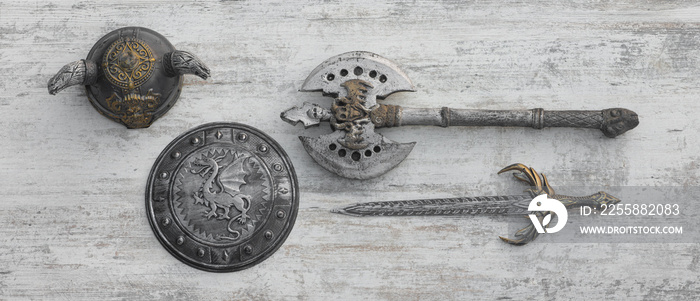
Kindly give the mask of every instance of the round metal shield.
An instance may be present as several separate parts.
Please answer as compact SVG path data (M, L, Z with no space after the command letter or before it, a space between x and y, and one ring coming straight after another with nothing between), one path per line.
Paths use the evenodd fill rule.
M229 272L248 268L268 258L282 245L293 227L298 209L298 184L294 169L286 153L272 138L252 127L236 123L210 123L192 129L172 141L159 156L150 172L146 194L146 205L149 222L157 238L170 253L183 262L198 269L215 272Z
M86 59L94 64L98 75L95 83L86 86L88 97L91 103L101 114L130 128L142 128L150 126L154 121L166 113L176 102L181 92L183 77L179 75L169 75L163 63L164 55L176 50L172 44L163 36L152 30L140 27L124 27L108 33L93 46Z

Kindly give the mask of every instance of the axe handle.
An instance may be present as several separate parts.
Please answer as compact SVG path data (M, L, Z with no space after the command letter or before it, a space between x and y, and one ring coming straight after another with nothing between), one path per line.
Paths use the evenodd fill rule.
M397 110L395 126L410 125L461 126L505 126L528 127L539 129L546 127L571 127L600 129L607 136L612 138L634 128L638 123L637 114L629 110L618 108L609 109L598 111L581 110L559 111L546 111L540 108L528 110L486 110L464 109L453 109L445 107L439 109L407 108L401 108Z

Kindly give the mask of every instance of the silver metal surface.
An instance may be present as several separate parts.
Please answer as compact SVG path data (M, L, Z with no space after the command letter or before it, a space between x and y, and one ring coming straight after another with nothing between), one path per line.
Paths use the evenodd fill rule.
M515 215L527 213L528 206L533 197L529 195L491 196L467 197L432 199L407 200L403 201L387 201L360 203L340 208L332 209L330 212L360 217L365 216L435 216L491 214L494 215Z
M85 60L79 60L74 62L67 64L60 69L57 74L50 79L48 83L48 90L51 95L54 95L66 88L73 85L84 84L92 78L86 74L86 64Z
M174 140L165 148L156 161L149 176L146 197L146 205L149 222L158 240L172 255L192 267L213 272L227 272L245 269L261 262L273 254L285 241L295 222L299 201L297 178L291 162L284 151L272 138L252 127L235 123L210 123L191 129Z
M500 126L531 127L537 129L548 127L568 127L593 128L601 130L605 136L613 138L635 128L639 123L637 113L620 107L596 111L546 111L540 108L528 110L486 110L442 108L404 108L400 106L378 104L377 100L400 91L414 91L413 84L395 63L374 53L355 51L332 57L314 69L303 84L301 91L322 91L325 95L335 98L330 110L314 104L306 103L299 107L293 107L281 113L281 118L293 125L300 122L307 128L328 120L334 132L315 138L299 136L305 149L316 162L328 170L342 177L357 179L366 179L378 176L394 168L407 157L414 144L391 145L396 143L375 132L375 128L409 125L462 126ZM375 149L384 150L379 156Z
M586 206L598 208L603 205L620 203L619 199L602 191L586 196L574 197L555 193L544 174L539 174L533 169L522 164L516 163L499 170L499 174L514 170L519 172L512 174L516 179L527 183L531 188L527 189L528 195L492 196L466 197L434 199L426 199L395 201L384 201L360 203L331 210L330 212L359 217L370 216L446 216L469 215L511 215L524 214L533 209L530 203L537 196L547 194L549 198L557 199L564 207L568 209ZM536 239L538 233L532 223L515 233L514 238L499 237L501 240L513 245L524 245ZM546 214L538 212L536 214L541 223L546 226L551 220L551 212ZM546 215L550 215L548 219L544 219Z
M192 53L186 51L176 50L164 55L164 64L170 76L192 74L206 80L210 75L210 71L208 67Z
M390 140L378 134L370 136L366 136L366 141L371 142L372 147L362 150L351 150L343 147L337 141L342 138L343 133L337 131L330 134L324 135L317 138L300 136L299 138L308 154L320 165L326 169L334 173L348 178L357 179L369 179L383 174L397 166L413 149L415 142L409 143L398 143Z
M305 101L301 107L293 107L288 109L281 113L281 118L285 121L293 125L301 121L305 128L308 128L312 126L317 126L323 121L330 121L332 114L332 112L320 106Z
M340 85L351 79L359 79L372 84L375 88L366 93L366 107L370 108L377 104L376 99L383 99L394 93L404 91L415 91L414 86L408 76L392 61L376 54L364 51L355 51L345 53L329 58L314 69L308 76L302 86L300 91L307 92L321 91L325 94L335 97L347 97L347 90Z

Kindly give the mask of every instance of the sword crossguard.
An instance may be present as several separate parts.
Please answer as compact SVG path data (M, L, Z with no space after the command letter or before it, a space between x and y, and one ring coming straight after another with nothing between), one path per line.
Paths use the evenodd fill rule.
M532 168L519 163L508 166L500 170L498 174L515 170L520 172L512 175L518 180L527 183L532 187L526 190L533 198L542 194L546 194L551 198L558 200L568 209L584 206L599 208L603 205L615 204L621 202L619 199L603 191L587 196L576 197L564 195L559 195L555 194L554 190L550 185L545 175L537 172ZM500 239L507 243L520 246L528 243L537 238L539 234L532 223L516 232L513 239L499 236ZM552 212L534 212L541 225L543 223L544 217L548 214L552 214ZM551 220L542 226L547 227ZM520 206L527 206L527 204L517 204Z

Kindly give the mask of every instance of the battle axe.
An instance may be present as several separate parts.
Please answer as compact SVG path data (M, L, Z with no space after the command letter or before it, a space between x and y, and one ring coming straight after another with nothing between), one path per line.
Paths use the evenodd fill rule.
M330 58L314 69L302 85L301 91L321 91L326 95L335 98L330 110L312 103L305 103L300 107L294 107L282 112L281 118L292 124L302 122L306 128L327 120L335 132L315 138L300 136L305 150L316 162L328 170L344 177L358 179L368 179L384 174L402 162L411 151L415 143L397 143L375 132L375 128L409 125L466 126L514 126L541 129L545 127L575 127L600 129L606 137L616 137L637 126L639 122L636 112L622 108L614 108L596 111L581 110L575 111L546 111L540 108L528 110L488 110L437 108L405 108L401 106L378 104L377 99L383 99L396 92L405 91L415 91L414 86L406 74L393 62L374 53L358 51L346 53Z

